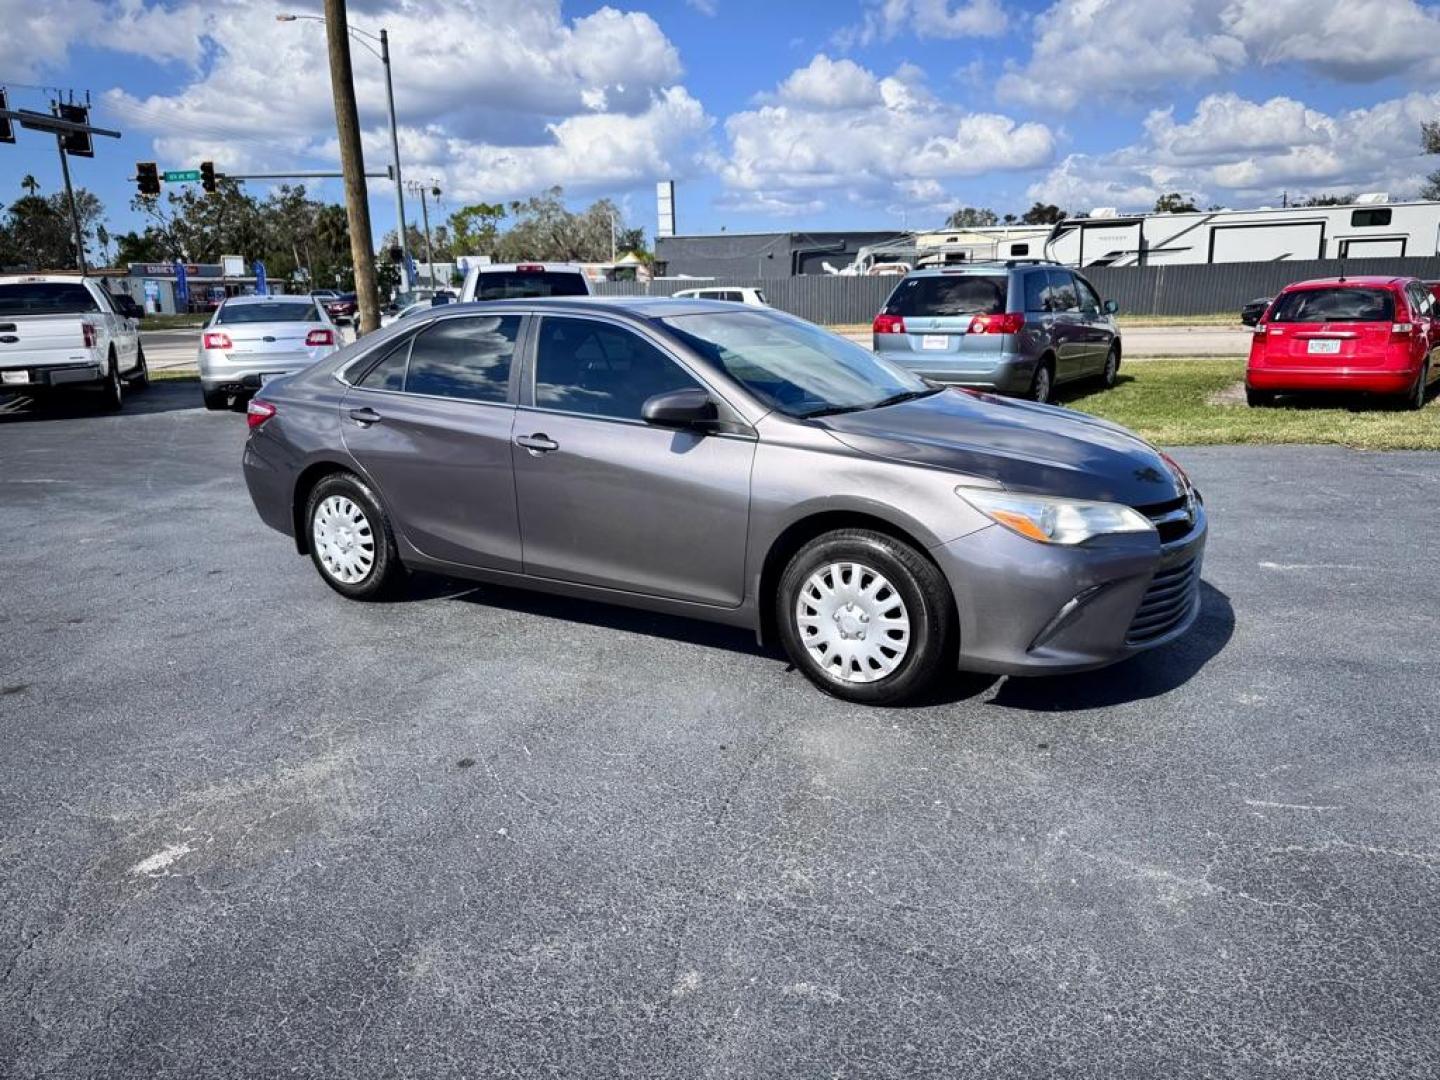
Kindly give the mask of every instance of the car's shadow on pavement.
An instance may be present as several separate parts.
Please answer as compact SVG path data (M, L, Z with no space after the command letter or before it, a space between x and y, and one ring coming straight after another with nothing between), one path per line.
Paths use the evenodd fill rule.
M1164 695L1185 684L1227 645L1234 633L1235 615L1228 596L1205 581L1201 583L1201 611L1193 627L1180 639L1108 668L1080 674L1029 678L957 673L913 705L926 706L954 704L981 696L1000 684L989 704L1032 711L1061 712L1100 708ZM447 598L512 612L638 634L788 662L779 646L760 646L749 630L671 615L517 589L417 574L403 594L402 602Z
M0 393L0 424L72 420L99 417L126 417L201 408L203 404L198 378L154 379L144 391L127 387L120 412L106 412L101 408L99 393L87 389L65 393L32 395L19 393Z
M1191 629L1179 639L1112 667L1074 675L1036 678L1007 678L990 701L992 705L1040 712L1064 712L1100 708L1156 697L1170 692L1185 684L1227 646L1235 630L1234 610L1227 595L1202 580L1200 614Z

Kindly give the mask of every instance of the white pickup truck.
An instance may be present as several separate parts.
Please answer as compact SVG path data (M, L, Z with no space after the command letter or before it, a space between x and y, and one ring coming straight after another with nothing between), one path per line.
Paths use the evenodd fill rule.
M33 274L0 276L0 392L15 391L33 394L84 388L100 389L102 405L111 410L120 408L126 381L139 390L149 382L137 321L121 315L108 291L96 281L77 275Z

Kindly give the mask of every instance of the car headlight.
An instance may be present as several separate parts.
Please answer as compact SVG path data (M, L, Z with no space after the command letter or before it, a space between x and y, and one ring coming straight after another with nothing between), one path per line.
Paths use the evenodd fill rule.
M955 489L960 497L995 522L1028 539L1045 544L1077 545L1099 535L1127 533L1154 532L1154 526L1146 517L1130 507L1120 504L1040 496L989 489L960 486Z

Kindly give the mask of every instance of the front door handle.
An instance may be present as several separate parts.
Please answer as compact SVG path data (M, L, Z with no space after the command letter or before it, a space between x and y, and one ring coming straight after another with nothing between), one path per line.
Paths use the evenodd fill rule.
M368 407L362 407L349 410L349 414L350 418L363 426L368 426L381 420L382 418L380 414L374 410Z
M533 455L537 455L550 452L559 449L559 444L543 433L535 433L537 434L516 436L514 440L515 444L527 450Z

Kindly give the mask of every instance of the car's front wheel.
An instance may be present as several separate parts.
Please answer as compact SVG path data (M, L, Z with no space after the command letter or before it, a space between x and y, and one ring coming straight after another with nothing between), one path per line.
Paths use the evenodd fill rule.
M325 582L342 595L357 600L377 599L389 592L404 575L387 515L369 488L355 476L341 473L325 477L314 487L307 500L305 518L311 557Z
M857 528L824 533L797 551L784 571L776 597L776 620L785 649L794 664L821 689L843 700L876 705L898 704L923 694L953 663L951 644L956 620L949 587L939 569L913 547L882 533Z

